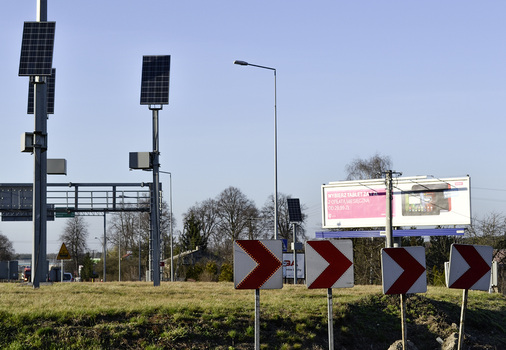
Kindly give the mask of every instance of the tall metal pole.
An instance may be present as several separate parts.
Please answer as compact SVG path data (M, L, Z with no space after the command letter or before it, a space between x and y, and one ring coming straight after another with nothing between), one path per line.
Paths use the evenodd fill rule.
M33 240L32 263L31 272L33 289L40 288L40 282L46 280L47 270L46 258L47 248L47 157L46 149L47 147L47 88L44 78L36 76L34 79L34 101L35 127L33 144L34 148L34 172L33 195ZM38 22L47 21L47 0L37 0L37 13L36 17Z
M153 249L152 258L152 265L151 267L154 287L160 285L160 216L159 193L160 195L159 186L159 127L158 112L160 108L152 108L153 114L153 180L151 217L152 221L152 245Z
M277 164L277 86L276 69L271 67L264 66L252 64L241 60L237 60L233 63L242 66L251 66L268 70L272 70L274 74L274 239L278 240L278 187Z
M277 97L276 74L276 69L273 69L274 75L274 134L274 181L275 181L274 188L274 237L276 241L278 238L278 187L277 164Z

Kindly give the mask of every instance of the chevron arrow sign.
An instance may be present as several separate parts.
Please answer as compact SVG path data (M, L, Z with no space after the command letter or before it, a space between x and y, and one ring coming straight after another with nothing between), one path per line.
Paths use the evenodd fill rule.
M488 291L490 287L491 269L493 250L491 246L468 245L458 244L452 244L450 255L450 265L448 283L448 288L467 289Z
M427 291L426 267L425 260L425 251L424 247L404 247L402 248L385 248L381 249L383 285L383 290L384 294L396 294L423 293Z
M306 279L307 288L311 289L322 288L352 288L354 284L353 253L353 246L351 240L315 240L306 242Z
M280 240L236 240L234 243L234 284L236 289L282 289L282 245Z

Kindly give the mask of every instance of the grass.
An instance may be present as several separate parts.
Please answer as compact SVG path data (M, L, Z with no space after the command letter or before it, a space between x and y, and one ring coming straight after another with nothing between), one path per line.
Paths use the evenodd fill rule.
M252 349L254 340L254 290L235 290L232 283L162 283L159 288L143 282L67 283L42 286L35 290L23 284L0 284L0 349ZM327 349L327 305L326 290L309 290L303 285L285 285L281 290L262 290L260 294L261 315L260 334L262 349ZM355 286L354 288L333 290L333 314L336 349L385 349L401 336L398 296L384 296L380 286ZM459 323L462 291L443 288L429 287L428 293L409 296L407 303L408 337L421 349L438 349L437 337L445 338L458 330L455 325ZM503 295L469 291L466 331L469 342L483 349L506 349L506 299Z

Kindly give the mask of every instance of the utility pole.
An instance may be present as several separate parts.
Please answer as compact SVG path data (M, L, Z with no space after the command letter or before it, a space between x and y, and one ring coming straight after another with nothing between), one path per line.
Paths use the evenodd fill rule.
M392 192L393 187L392 183L393 175L402 175L402 173L393 171L392 170L388 170L384 172L385 176L386 188L386 224L385 228L386 236L386 248L390 248L394 246L393 242L392 221L392 217L393 217L392 213L393 191Z

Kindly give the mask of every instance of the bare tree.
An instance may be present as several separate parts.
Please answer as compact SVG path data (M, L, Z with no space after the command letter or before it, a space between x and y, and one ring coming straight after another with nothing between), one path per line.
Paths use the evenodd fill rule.
M293 227L289 220L288 203L287 199L291 198L291 196L282 193L278 193L278 230L279 238L288 239L290 242L293 238ZM274 197L272 194L261 209L262 227L263 233L261 238L274 238ZM304 222L308 216L304 213L305 207L301 204L302 223L297 228L297 239L303 242L306 238L306 233L304 225Z
M141 270L147 269L149 264L150 220L150 213L146 212L135 212L127 210L113 214L108 226L109 235L108 240L113 244L112 251L116 258L108 259L108 265L107 269L114 274L119 270L118 264L114 262L118 260L118 247L122 258L121 279L136 280L139 278L139 248L140 246L141 264ZM175 218L170 219L171 212L166 201L162 201L160 215L160 236L164 257L170 255L170 226L175 227L176 223ZM141 206L149 207L150 199L147 197L140 202ZM125 209L132 205L124 204Z
M199 223L201 237L207 242L214 233L215 235L218 225L219 221L218 212L218 202L213 199L208 199L200 203L198 203L191 207L184 216L186 221L193 216L195 217L191 220L197 220Z
M88 228L88 224L82 216L75 216L74 218L68 219L66 223L64 228L64 232L60 236L60 241L66 245L68 251L72 258L73 270L74 274L77 274L81 262L87 249L87 245L86 242L88 238L89 234Z
M466 242L470 244L488 245L493 247L495 249L494 254L494 259L497 255L501 255L505 261L504 256L500 253L500 249L506 249L506 216L500 213L492 212L481 218L473 218L473 224L468 228L467 233Z
M217 213L219 220L219 233L224 238L231 241L247 237L247 230L251 219L258 218L259 214L254 202L249 199L237 188L231 186L219 194L217 201Z
M376 284L381 282L381 269L379 259L379 249L384 246L384 240L380 238L372 238L368 239L362 238L353 238L355 282L358 284ZM355 159L346 166L347 180L361 180L366 179L381 178L384 171L392 169L392 162L389 156L381 156L377 153L369 159Z
M223 257L231 259L233 241L239 239L247 239L256 233L251 231L252 220L254 221L259 218L259 212L253 201L249 199L237 188L231 186L220 193L216 199L217 219L218 219L213 242L216 249Z
M347 165L346 164L347 180L362 180L367 179L382 178L382 173L387 170L391 170L392 166L392 162L389 156L383 156L378 153L368 159L363 159L357 158Z
M4 235L0 233L0 261L9 261L13 259L15 254L12 242Z

